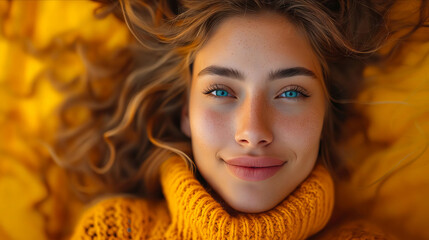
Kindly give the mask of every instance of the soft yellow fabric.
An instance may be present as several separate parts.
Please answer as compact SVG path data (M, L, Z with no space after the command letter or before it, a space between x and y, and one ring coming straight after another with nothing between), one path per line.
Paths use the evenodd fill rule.
M333 206L334 194L333 183L329 173L323 166L317 165L308 178L289 196L281 203L273 209L259 214L230 214L204 189L188 168L184 160L178 157L173 157L165 161L161 168L161 182L166 202L151 202L143 199L119 197L103 201L96 205L86 213L77 228L73 239L109 239L113 237L121 239L256 239L305 239L321 230L329 220Z
M341 223L333 225L327 228L322 232L317 235L317 240L355 240L359 239L366 240L397 240L398 238L391 234L387 233L372 223L367 220L359 219L351 220L342 221Z
M429 219L429 150L429 42L424 43L412 42L407 44L400 59L402 64L393 63L385 68L367 68L368 87L359 95L359 108L369 117L369 128L365 135L370 144L363 144L365 136L361 135L356 136L345 145L349 164L353 170L351 180L347 182L336 183L338 195L336 209L336 214L347 212L370 219L388 231L393 233L401 239L429 239L429 230L427 226ZM423 36L429 36L429 29L423 29L417 33L413 39Z
M99 48L107 51L126 44L129 35L127 29L112 16L100 21L93 17L93 11L97 3L86 1L0 1L0 203L0 239L26 240L31 239L66 239L83 204L69 191L64 171L53 163L45 149L40 143L40 139L50 142L58 120L55 109L62 97L58 90L55 90L49 79L53 74L65 83L84 73L84 66L77 50L78 43L97 42ZM71 45L67 51L48 51L47 46L62 46Z

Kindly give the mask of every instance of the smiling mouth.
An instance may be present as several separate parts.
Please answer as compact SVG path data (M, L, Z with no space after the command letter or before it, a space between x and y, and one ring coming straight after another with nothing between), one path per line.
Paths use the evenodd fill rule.
M249 181L262 181L267 179L273 176L283 167L286 162L275 158L269 158L247 157L237 158L228 160L224 160L226 166L230 173L238 178L242 180Z

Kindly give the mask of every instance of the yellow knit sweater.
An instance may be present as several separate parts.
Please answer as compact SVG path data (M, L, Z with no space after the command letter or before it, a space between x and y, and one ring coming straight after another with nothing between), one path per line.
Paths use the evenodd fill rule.
M143 199L123 197L117 197L100 202L86 212L77 227L72 239L304 239L318 232L325 226L329 219L333 208L334 193L332 180L328 172L321 165L317 165L308 178L289 196L272 210L257 214L238 214L233 216L227 213L220 204L211 197L189 170L182 159L174 157L167 160L161 167L161 182L166 200L156 202Z

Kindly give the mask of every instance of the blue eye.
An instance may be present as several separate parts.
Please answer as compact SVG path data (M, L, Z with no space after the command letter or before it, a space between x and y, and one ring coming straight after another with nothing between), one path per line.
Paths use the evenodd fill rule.
M211 91L213 92L215 96L224 97L231 95L225 90L213 90L215 91Z
M203 93L212 97L223 98L230 97L234 97L234 95L229 92L233 92L226 86L222 84L212 84L214 85L210 85L207 89L203 91Z
M290 90L283 92L280 96L280 97L291 98L296 98L302 95L301 93L295 90Z

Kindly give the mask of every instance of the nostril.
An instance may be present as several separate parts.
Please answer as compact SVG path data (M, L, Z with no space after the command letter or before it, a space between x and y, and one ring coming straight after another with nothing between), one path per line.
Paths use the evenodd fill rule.
M256 146L259 145L265 145L269 143L269 141L265 140L256 141L252 142L246 139L241 139L237 141L239 142L237 143L248 145L252 143L254 144L251 144Z

